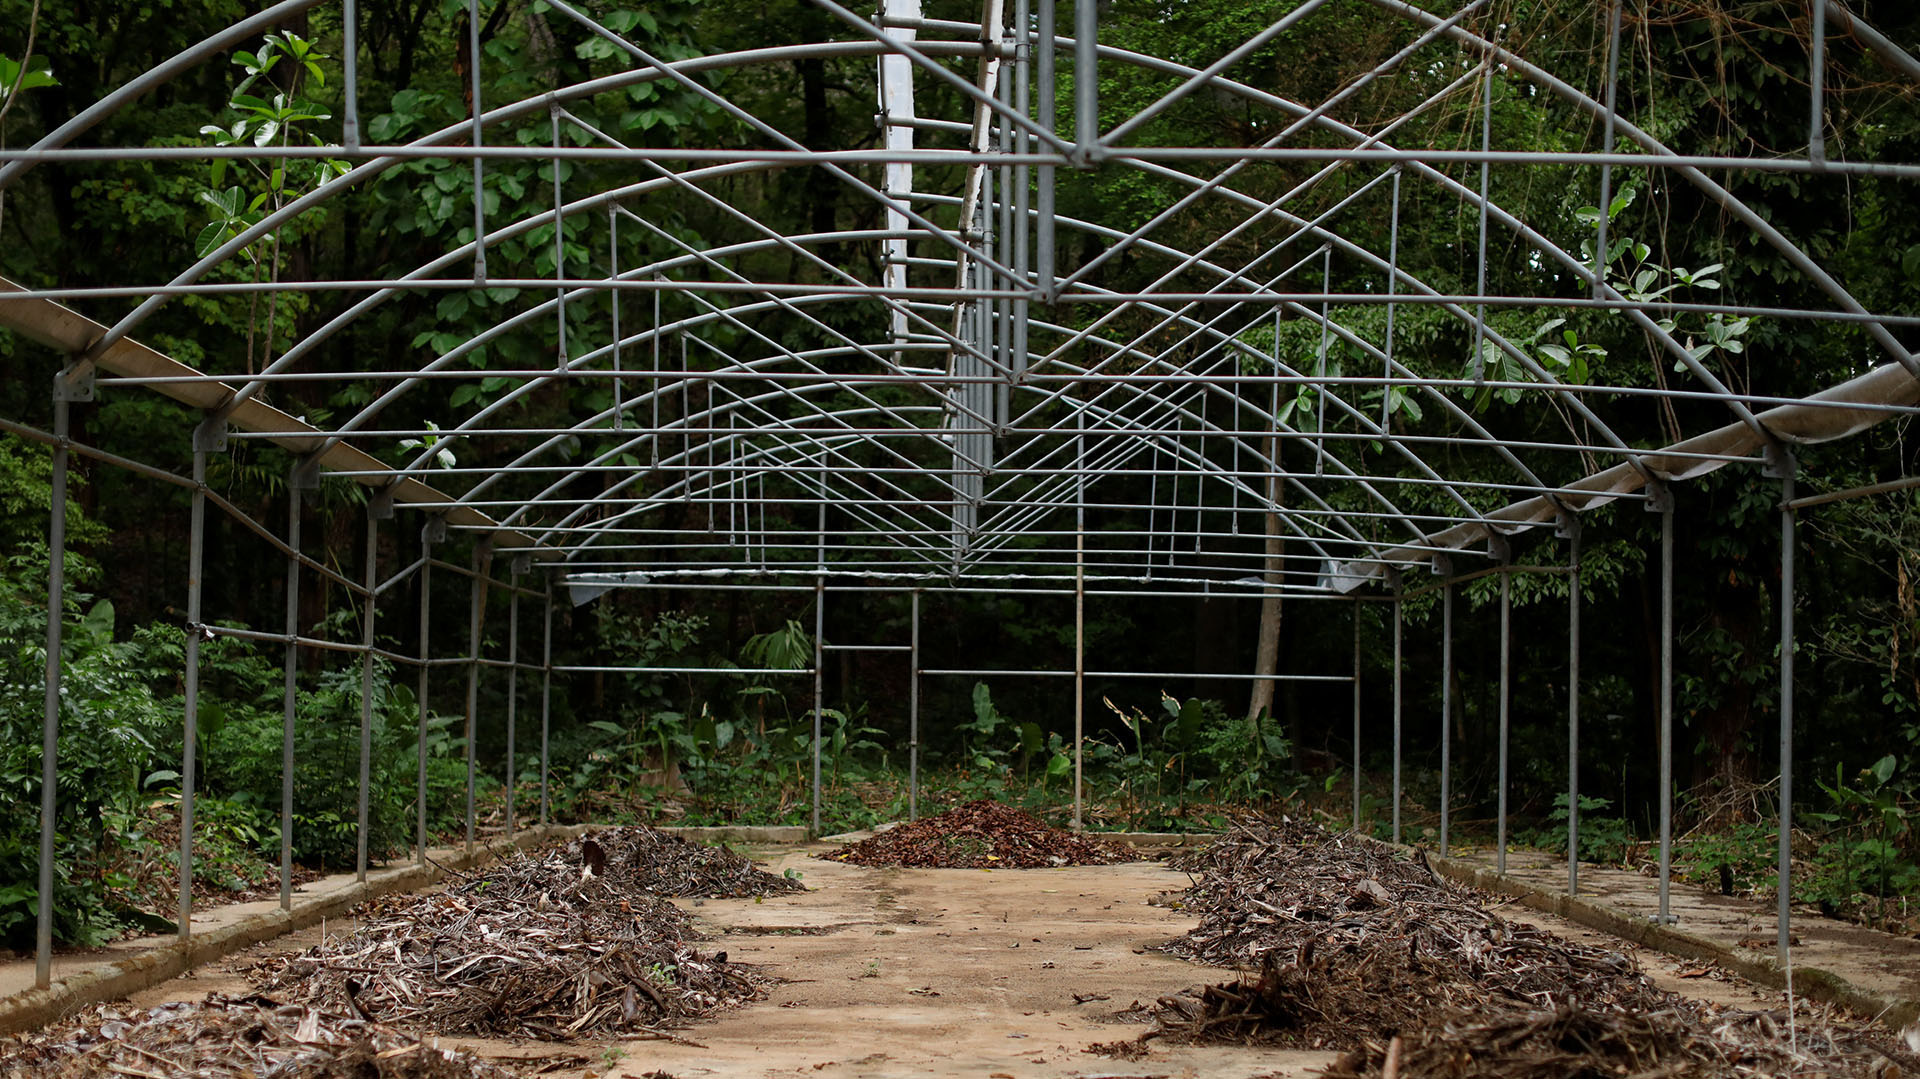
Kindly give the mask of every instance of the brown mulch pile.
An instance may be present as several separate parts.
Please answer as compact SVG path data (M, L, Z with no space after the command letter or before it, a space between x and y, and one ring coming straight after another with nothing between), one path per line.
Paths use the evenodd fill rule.
M1103 865L1136 860L1136 856L1125 848L1050 826L1022 811L983 798L914 822L906 823L844 847L819 855L822 859L879 867L946 868L1041 868L1074 865Z
M202 1001L169 1003L142 1013L122 1004L97 1007L88 1015L0 1045L0 1079L167 1079L190 1076L196 1079L252 1079L261 1075L283 1079L508 1079L517 1074L463 1052L437 1048L385 1025L257 997L243 999L211 995Z
M1173 863L1197 877L1179 904L1200 914L1200 926L1164 947L1175 955L1256 972L1233 982L1198 987L1156 1002L1156 1027L1143 1036L1187 1043L1232 1042L1350 1050L1326 1075L1342 1079L1364 1076L1419 1076L1439 1079L1694 1076L1920 1073L1920 1060L1864 1027L1845 1024L1803 1002L1791 1037L1786 1015L1725 1009L1656 989L1629 953L1563 940L1539 928L1507 921L1489 908L1489 896L1439 878L1420 857L1409 859L1375 842L1292 820L1240 820L1221 841Z
M662 897L746 898L806 890L799 880L768 873L755 867L751 861L724 845L708 846L642 824L609 829L569 844L566 851L578 857L587 841L596 842L608 858L605 874L611 883L638 888Z
M527 1037L558 1041L602 1033L643 1034L762 997L767 979L750 967L729 963L724 952L703 952L686 913L642 886L698 895L750 895L797 889L797 883L761 872L732 852L700 853L673 837L649 837L650 829L622 829L541 852L516 855L477 875L461 875L434 894L386 897L362 908L359 928L295 956L269 959L254 970L265 990L286 992L304 1002L451 1035Z

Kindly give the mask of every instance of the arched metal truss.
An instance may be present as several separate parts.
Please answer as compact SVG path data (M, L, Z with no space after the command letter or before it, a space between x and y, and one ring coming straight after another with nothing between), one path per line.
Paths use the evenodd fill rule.
M113 461L195 490L195 539L206 501L205 460L232 439L263 439L297 456L291 535L252 525L297 567L332 573L299 551L299 492L327 475L375 489L368 535L389 517L424 535L422 559L387 581L348 582L368 603L462 533L476 541L475 582L506 555L517 605L521 577L541 573L581 601L614 587L887 589L965 589L1071 594L1212 594L1391 603L1395 627L1415 569L1438 574L1450 643L1452 584L1510 568L1511 538L1535 529L1569 538L1564 571L1578 575L1578 513L1623 499L1663 512L1670 569L1672 485L1730 465L1762 465L1785 488L1781 525L1792 535L1792 446L1843 438L1920 407L1913 310L1874 311L1718 178L1756 170L1920 182L1920 163L1828 160L1817 77L1803 155L1734 159L1667 145L1614 108L1621 5L1594 6L1609 63L1593 86L1568 80L1513 40L1489 0L1426 9L1400 0L1302 0L1237 48L1192 64L1105 44L1093 0L984 0L977 22L924 18L917 0L862 14L817 0L845 29L840 39L665 61L566 0L546 3L626 58L625 70L520 100L493 101L476 73L472 118L392 146L365 143L349 35L342 143L323 147L121 147L77 145L97 125L155 88L298 14L324 6L353 28L354 0L289 0L179 54L24 149L0 151L0 188L76 160L336 157L352 164L166 280L38 289L0 281L0 324L58 354L55 430L5 429L73 453L66 410L98 392L145 386L202 412L190 477ZM1623 286L1590 253L1609 250L1605 213L1576 235L1491 196L1492 170L1539 169L1596 186L1579 199L1604 208L1624 173L1694 190L1828 301L1819 309L1707 302ZM255 283L226 279L243 250L397 167L425 159L469 164L474 239L392 279ZM155 314L181 297L275 292L340 293L342 309L255 370L191 369L140 343ZM802 60L873 61L880 136L872 149L812 148L719 90L713 78ZM1676 322L1713 317L1827 322L1858 337L1840 381L1811 397L1735 387ZM397 298L490 290L498 321L466 339L420 347L397 369L343 374L330 360L343 335ZM1331 95L1299 98L1236 78L1238 65L1281 35L1317 33L1333 14L1369 20L1397 44L1383 61L1340 73ZM1515 308L1619 322L1676 372L1652 385L1567 381L1568 368L1496 317ZM630 146L575 114L579 103L652 83L686 94L744 131L746 146ZM884 226L786 233L729 204L725 184L798 167L821 168ZM1499 147L1489 127L1494 86L1547 100L1594 125L1552 153ZM1897 77L1920 82L1920 63L1835 0L1815 0L1810 41L1816 76L1837 36ZM1402 208L1439 197L1460 213L1459 281L1410 269ZM515 219L487 212L486 165L522 157L552 162L552 206ZM270 404L278 385L346 380L371 388L359 410L320 427ZM1221 145L1149 137L1201 94L1243 109L1247 138ZM604 389L609 405L555 424L523 426L521 405L568 383ZM1636 444L1608 422L1623 407L1666 403L1691 425L1668 445ZM548 277L490 275L487 252L547 238L560 246ZM1094 73L1165 89L1107 128ZM515 337L553 343L553 364L508 369L474 357ZM618 162L630 178L604 190L566 190L559 163ZM1124 172L1164 203L1104 209L1095 186ZM712 247L688 244L667 217L685 204L728 230ZM1356 103L1389 82L1420 91L1386 119L1351 116ZM1494 294L1486 283L1491 263L1526 266L1536 291ZM1434 148L1432 117L1470 118L1461 147ZM1791 648L1784 649L1782 753L1791 762ZM59 675L55 617L48 679L49 777ZM586 247L589 276L570 276L566 242ZM1408 312L1439 313L1410 349ZM138 301L110 324L64 305L106 310ZM1515 403L1483 411L1471 401L1489 391ZM451 406L449 386L489 385ZM507 670L557 670L509 657Z

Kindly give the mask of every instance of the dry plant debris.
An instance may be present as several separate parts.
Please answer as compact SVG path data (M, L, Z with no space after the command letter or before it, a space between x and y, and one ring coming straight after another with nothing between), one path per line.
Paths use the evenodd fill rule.
M211 995L202 1001L169 1003L143 1013L118 1005L96 1007L86 1018L60 1024L0 1046L0 1079L176 1079L256 1079L511 1079L516 1073L463 1052L438 1048L383 1024L255 997L243 999Z
M587 843L597 844L606 857L605 875L613 884L639 888L657 895L670 897L743 898L806 890L800 881L760 870L751 861L724 845L708 846L644 825L634 825L609 829L568 845L568 852L581 852Z
M363 908L359 928L298 955L268 960L255 969L264 990L289 992L303 1002L446 1034L525 1037L564 1041L589 1033L662 1034L666 1026L761 997L767 979L749 967L728 963L725 952L702 952L687 914L642 887L701 895L747 895L796 889L799 884L755 869L737 854L686 852L683 841L638 828L612 831L541 852L515 855L479 875L462 875L435 893L379 899Z
M1103 865L1136 860L1126 848L1053 827L1020 810L983 798L914 822L902 824L871 837L820 855L823 859L877 867L946 868L1041 868L1074 865Z
M1350 1050L1326 1075L1437 1079L1779 1075L1920 1075L1920 1060L1869 1029L1803 1004L1790 1034L1786 1015L1725 1009L1656 989L1628 953L1572 942L1498 916L1481 893L1439 878L1419 856L1409 859L1376 842L1299 822L1250 818L1239 821L1222 840L1173 863L1197 877L1180 902L1200 915L1200 926L1164 947L1173 954L1258 973L1226 984L1202 986L1157 1001L1155 1026L1141 1040L1255 1043Z

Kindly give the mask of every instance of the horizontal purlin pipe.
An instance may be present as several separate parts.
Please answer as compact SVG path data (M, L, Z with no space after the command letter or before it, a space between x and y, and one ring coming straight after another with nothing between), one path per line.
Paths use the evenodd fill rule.
M1084 671L1085 678L1196 680L1265 680L1306 682L1350 683L1354 678L1350 675L1317 675L1293 674L1259 675L1248 673L1096 671ZM928 676L957 676L980 677L998 676L1017 677L1075 677L1080 673L1073 670L1004 670L982 669L921 669L918 674Z

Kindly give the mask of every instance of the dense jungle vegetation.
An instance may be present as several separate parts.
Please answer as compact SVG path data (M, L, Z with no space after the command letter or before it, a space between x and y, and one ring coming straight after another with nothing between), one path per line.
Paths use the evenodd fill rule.
M164 905L177 812L188 493L77 457L71 487L60 775L60 938L97 943ZM1877 918L1920 885L1910 813L1920 781L1920 507L1912 490L1810 509L1800 522L1798 750L1808 833L1804 899ZM1339 820L1351 785L1348 687L1283 683L1270 711L1248 717L1245 683L1203 677L1253 667L1258 603L1198 596L1090 602L1085 636L1090 665L1197 672L1175 685L1089 684L1089 792L1095 824L1202 827L1229 803L1319 800ZM1676 766L1689 873L1772 889L1769 779L1777 773L1779 486L1750 467L1730 467L1677 487ZM555 681L550 764L559 816L669 816L687 821L804 822L812 700L806 677L591 675ZM0 276L35 287L160 282L336 168L110 160L35 168L0 202ZM1632 0L1626 6L1619 111L1683 152L1759 157L1803 155L1808 137L1806 5L1784 0ZM1589 857L1643 857L1657 793L1658 517L1620 502L1583 517L1582 805ZM0 940L27 940L35 910L50 464L44 445L0 437ZM0 0L0 145L24 146L164 58L259 8L239 0ZM326 4L264 39L187 71L85 136L83 145L183 146L262 137L340 143L342 26ZM221 639L204 648L197 840L210 893L267 882L279 840L280 648ZM473 239L468 165L416 158L322 205L214 272L214 280L398 277ZM1785 308L1822 306L1814 283L1693 187L1658 169L1615 169L1608 271L1634 290ZM811 595L626 591L555 612L556 663L805 668L813 651ZM929 799L986 794L1057 810L1069 794L1073 700L1061 681L928 679L922 694ZM1883 177L1752 171L1716 175L1876 312L1920 315L1920 184ZM360 4L361 127L369 142L397 142L464 121L470 108L465 0ZM825 673L829 828L903 815L908 680L901 656L837 652ZM1514 812L1551 846L1567 777L1566 578L1514 576ZM296 854L315 869L352 864L360 700L358 663L313 649L301 655ZM1735 390L1795 398L1886 360L1857 325L1685 315L1680 327ZM201 370L250 374L355 301L350 293L183 298L144 324L139 339ZM875 147L873 61L799 58L706 74L709 86L812 148ZM846 28L807 0L595 0L586 7L653 53L672 59L841 36ZM927 666L1073 667L1070 599L928 592L921 629ZM526 301L509 289L404 294L345 327L305 361L320 371L401 370L460 346ZM626 58L536 0L485 0L479 61L489 101L514 100L625 68ZM1359 1L1333 4L1234 68L1248 85L1318 102L1407 44L1415 31ZM1455 820L1492 819L1498 583L1485 577L1459 589L1453 721ZM1836 29L1829 56L1827 153L1834 159L1920 162L1920 90ZM1643 333L1594 310L1492 312L1495 325L1577 379L1622 386L1688 385ZM1292 0L1113 1L1103 7L1102 42L1203 65L1294 8ZM766 139L685 87L655 82L569 103L573 116L636 146L764 147ZM1604 7L1579 0L1499 0L1478 19L1523 56L1592 93L1604 83ZM881 227L879 210L817 167L716 178L725 205L785 233ZM1413 837L1431 820L1438 796L1440 615L1432 594L1406 605L1406 768ZM194 416L156 393L109 389L73 411L74 438L184 474ZM414 672L377 668L373 848L403 851L414 815ZM285 569L236 521L210 515L206 611L217 622L279 630ZM1477 215L1436 184L1407 184L1401 262L1443 292L1475 292ZM1492 197L1532 228L1577 252L1595 222L1597 169L1494 168ZM521 677L515 776L505 777L504 675L483 676L476 747L493 820L510 777L525 819L540 777L538 678ZM1592 149L1598 122L1505 72L1492 81L1491 145L1504 149ZM1801 454L1801 491L1837 490L1911 474L1916 460L1903 419ZM1362 790L1370 822L1385 821L1392 648L1384 604L1361 609L1365 662ZM1110 167L1062 178L1060 212L1131 229L1185 190L1154 172ZM622 266L738 238L740 217L670 192L633 201L658 230L623 232ZM1252 146L1275 121L1241 99L1201 94L1161 114L1138 134L1142 144ZM436 830L457 827L464 794L463 672L431 678L430 810ZM239 441L210 461L209 486L258 520L282 522L291 458L261 442ZM1655 447L1728 421L1719 402L1620 395L1591 403L1634 446ZM502 277L599 273L589 220L570 219L558 241L546 224L487 253ZM333 480L308 493L307 549L358 580L365 488ZM1348 615L1290 601L1280 624L1284 671L1343 673L1351 666ZM0 330L0 415L46 430L58 357ZM1401 360L1435 376L1456 376L1471 363L1472 333L1428 308L1401 308L1395 332ZM841 643L904 643L908 596L850 592L829 597L823 637ZM1371 131L1420 105L1460 69L1438 63L1377 82L1341 108L1345 121ZM435 383L383 414L394 425L450 424L512 389L505 378ZM1538 397L1454 394L1516 440L1562 441L1582 423ZM553 166L491 161L483 174L489 216L518 221L552 205ZM1477 148L1482 100L1470 89L1418 110L1400 144ZM366 405L384 382L278 383L272 402L324 425ZM1507 229L1495 227L1487 290L1544 295L1565 284ZM475 369L547 365L562 346L551 318L466 356ZM359 618L345 592L310 574L301 592L302 632L354 640ZM1100 72L1108 128L1178 81L1116 64ZM512 406L529 427L608 406L606 384L569 384ZM1311 356L1321 335L1308 319L1245 326L1248 343ZM1224 202L1170 223L1166 241L1191 250L1240 222ZM735 269L755 279L824 282L823 267L775 251L742 257ZM1886 0L1853 6L1908 50L1920 51L1920 10ZM556 167L570 192L633 182L633 163L577 160ZM1398 432L1450 431L1457 421L1406 393L1386 403ZM1248 193L1274 199L1316 166L1273 161L1239 178ZM428 598L438 626L465 627L468 590L443 573ZM794 350L824 343L822 328L774 311L760 328ZM1160 269L1132 256L1105 261L1092 283L1124 291ZM1517 563L1561 565L1567 546L1544 531L1515 538ZM875 279L879 245L824 244L822 259ZM385 530L379 557L389 573L419 552L412 526ZM1385 252L1390 222L1384 214L1345 218L1346 236ZM551 138L544 109L488 135L532 146ZM1569 453L1541 462L1546 478L1565 482L1612 462ZM518 447L482 438L457 447L462 466L498 465ZM570 350L597 339L605 304L570 308ZM507 599L496 591L485 616L487 655L506 655ZM1501 475L1491 455L1436 451L1455 476ZM869 340L884 339L884 312L849 305L836 314ZM1062 242L1066 268L1100 257L1102 240L1086 234ZM377 627L397 652L417 648L410 612ZM539 604L522 603L520 654L538 654ZM1328 206L1374 175L1353 168L1315 196ZM1365 305L1336 315L1378 339L1384 309ZM1334 290L1378 287L1359 267L1333 263ZM1273 232L1230 238L1222 261L1251 257ZM110 324L133 302L92 300L74 306ZM928 17L978 19L977 6L928 0ZM922 188L957 193L960 174L926 167ZM1113 477L1101 497L1125 505L1139 478ZM928 97L937 118L965 120L958 99ZM707 544L693 511L666 523ZM403 613L421 602L412 581L390 600ZM661 760L673 759L685 788L662 788ZM1455 165L1449 175L1477 188L1478 167Z

